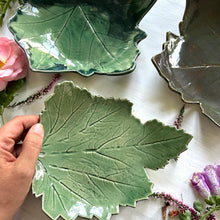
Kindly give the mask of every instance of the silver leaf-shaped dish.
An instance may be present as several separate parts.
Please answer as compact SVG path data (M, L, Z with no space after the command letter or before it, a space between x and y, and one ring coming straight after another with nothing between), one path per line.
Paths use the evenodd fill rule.
M171 33L167 33L167 41L163 47L164 49L162 53L152 58L152 60L161 75L169 82L169 86L174 90L181 93L183 100L188 103L200 103L201 108L203 113L219 126L220 126L220 24L220 15L219 11L220 5L220 0L214 0L210 1L202 0L187 0L186 8L183 20L180 24L180 36L177 36Z

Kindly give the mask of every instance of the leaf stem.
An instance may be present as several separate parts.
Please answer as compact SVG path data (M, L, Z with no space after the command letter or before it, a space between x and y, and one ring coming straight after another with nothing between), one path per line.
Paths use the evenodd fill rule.
M219 209L219 207L216 207L212 209L207 212L202 216L201 216L200 220L203 220L215 211L218 211Z

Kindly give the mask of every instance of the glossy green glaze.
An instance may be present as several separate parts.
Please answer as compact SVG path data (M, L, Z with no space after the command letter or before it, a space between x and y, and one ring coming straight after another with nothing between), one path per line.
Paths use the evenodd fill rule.
M92 97L88 91L77 88L70 82L65 82L55 87L55 92L46 102L46 109L41 116L41 122L44 126L45 136L43 145L38 162L35 176L33 182L33 192L38 196L43 194L43 209L53 220L60 216L67 220L71 220L79 216L90 218L94 216L101 220L109 220L112 214L119 213L119 205L127 205L134 206L137 200L144 199L151 194L151 190L152 184L149 180L145 172L144 167L154 169L163 168L170 158L175 158L186 149L186 146L192 137L181 130L177 130L173 127L165 126L155 120L148 122L144 125L137 119L131 115L131 108L132 104L127 101L109 99L105 99L101 97Z
M180 31L181 35L180 37L176 36L171 33L168 33L167 38L168 42L164 46L164 51L160 54L154 57L153 61L158 69L162 76L166 78L169 82L170 87L176 91L180 92L184 101L190 103L200 103L203 112L209 117L218 125L220 126L220 51L220 15L219 11L220 7L220 0L214 0L209 1L205 0L188 0L183 21L180 25Z
M10 22L9 27L19 44L24 47L30 59L30 65L33 70L46 72L69 71L76 71L83 75L88 76L94 73L105 74L120 74L131 71L135 68L135 59L139 53L136 44L146 36L144 32L137 27L140 20L154 4L157 0L121 0L117 1L109 0L67 0L60 1L56 0L45 0L43 1L29 0L19 9L16 15Z

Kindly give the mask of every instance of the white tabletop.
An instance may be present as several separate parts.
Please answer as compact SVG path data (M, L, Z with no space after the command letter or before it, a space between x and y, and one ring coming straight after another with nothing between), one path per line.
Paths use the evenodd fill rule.
M166 32L170 31L179 35L178 23L182 20L185 7L185 0L158 0L154 6L143 19L140 24L140 28L144 30L147 34L147 38L140 42L138 46L141 52L137 60L137 68L131 73L120 76L113 76L97 75L87 78L81 76L75 73L68 73L62 74L62 80L72 80L77 86L88 89L92 94L99 95L106 97L112 97L128 99L133 103L133 114L143 122L153 119L157 119L167 125L172 125L183 104L180 95L170 90L167 83L158 73L151 61L152 57L162 51L162 45L166 39ZM150 179L154 184L153 191L158 192L165 192L170 194L192 207L193 200L200 198L198 194L194 191L190 183L193 172L202 171L207 164L220 164L220 128L215 125L212 121L202 114L198 104L187 104L184 116L183 129L194 137L188 146L188 150L181 154L177 162L172 160L164 169L154 171L147 169L146 171ZM137 202L137 208L121 207L118 215L112 216L111 220L162 220L161 208L163 203L159 201L149 200ZM26 200L13 220L50 220L41 210L41 198L35 198L30 192ZM52 74L47 74L34 72L30 72L26 84L19 93L17 100L21 100L46 85L52 78ZM39 114L44 107L44 98L30 105L26 105L5 111L5 120L8 121L16 115ZM6 27L6 20L0 31L0 36L4 36L13 37ZM217 219L220 219L220 215L217 215ZM5 19L9 18L9 13Z

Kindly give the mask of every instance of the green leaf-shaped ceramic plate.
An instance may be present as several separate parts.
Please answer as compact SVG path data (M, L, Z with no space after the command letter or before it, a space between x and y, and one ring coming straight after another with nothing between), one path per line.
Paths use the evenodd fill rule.
M176 36L168 32L167 41L164 46L164 51L152 59L154 63L163 77L165 77L169 82L170 87L176 91L180 92L184 101L190 103L200 103L202 111L218 125L220 126L220 15L219 11L220 7L220 0L188 0L187 2L186 9L183 21L180 25L180 30L181 36Z
M46 107L41 116L41 121L45 130L45 136L43 145L38 162L36 172L33 183L33 192L38 196L43 195L43 209L53 220L60 216L67 220L72 220L80 216L87 218L94 216L101 220L109 220L111 215L119 212L119 205L126 205L135 206L136 201L147 197L151 192L152 184L145 173L144 166L153 169L163 168L170 158L175 158L182 152L186 150L186 146L192 137L181 130L177 130L173 127L164 126L156 120L150 121L143 125L138 119L131 115L131 104L127 101L109 99L105 99L101 97L92 97L88 91L77 88L70 82L65 82L55 87L55 92L46 102Z
M135 61L139 51L136 46L139 41L145 38L146 34L138 28L138 24L142 18L157 0L120 0L116 1L112 0L38 0L26 0L24 5L18 11L14 18L11 19L9 26L17 41L26 51L29 57L30 62L30 66L32 70L47 72L70 71L76 71L83 75L88 76L94 73L105 74L120 74L131 71L135 68Z

